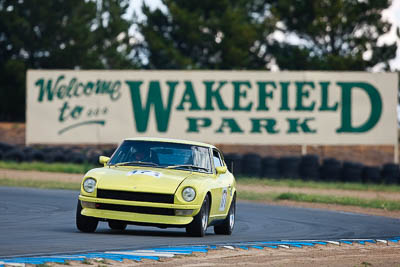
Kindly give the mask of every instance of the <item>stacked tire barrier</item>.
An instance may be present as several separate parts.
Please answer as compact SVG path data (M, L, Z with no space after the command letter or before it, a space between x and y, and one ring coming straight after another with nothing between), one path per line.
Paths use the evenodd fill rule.
M94 148L75 148L53 147L36 148L34 147L20 147L0 142L0 160L6 161L25 162L30 162L34 161L50 163L70 163L81 164L86 163L95 164L99 164L99 156L103 155L107 156L111 156L115 149L116 148L112 148L101 150Z
M279 158L270 156L262 157L253 153L243 155L237 154L225 154L225 160L229 170L232 171L231 167L233 162L233 173L238 177L252 177L282 179L297 179L317 181L336 182L371 183L378 184L400 184L400 168L398 164L389 163L382 166L367 166L358 162L348 161L340 161L334 158L326 158L322 160L316 155L306 155L301 157L291 156L284 156Z
M319 157L315 155L306 155L301 158L301 160L299 166L299 175L302 179L307 180L318 180L320 174Z
M300 157L290 156L286 156L278 159L278 168L280 177L285 178L299 178L299 168L301 159Z
M320 180L325 181L339 181L341 178L342 169L342 165L341 162L333 158L328 158L324 159L322 164L320 167Z
M231 153L233 154L226 154L224 158L229 171L239 175L243 174L242 167L242 156L239 154Z
M254 153L242 154L232 153L224 156L228 169L238 177L252 177L282 179L282 178L334 182L338 181L345 182L370 183L381 184L400 184L400 168L398 164L388 163L381 166L366 166L358 162L346 161L342 162L333 158L326 158L322 160L316 155L306 155L301 157L295 156L284 156L279 158L270 156L263 157ZM0 160L4 161L25 162L30 162L34 161L52 163L73 163L78 164L89 163L94 165L99 164L99 155L111 156L116 148L107 148L107 149L72 147L68 148L62 147L20 147L0 142Z

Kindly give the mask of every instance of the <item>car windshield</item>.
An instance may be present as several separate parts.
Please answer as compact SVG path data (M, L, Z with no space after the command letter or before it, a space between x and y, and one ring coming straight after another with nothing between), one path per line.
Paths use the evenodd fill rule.
M187 144L162 142L125 140L119 147L113 155L109 162L109 165L128 165L149 166L166 167L172 169L188 169L200 172L211 172L211 163L209 153L209 149L205 147Z

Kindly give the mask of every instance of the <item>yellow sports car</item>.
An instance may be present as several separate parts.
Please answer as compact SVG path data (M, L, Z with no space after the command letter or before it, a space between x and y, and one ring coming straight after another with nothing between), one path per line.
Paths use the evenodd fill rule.
M198 142L160 138L132 138L124 140L114 153L111 158L101 156L99 160L105 167L90 170L84 176L77 206L76 221L77 228L84 232L95 232L99 221L106 221L111 229L124 230L128 224L155 226L162 228L171 227L185 227L187 233L193 236L204 236L208 226L214 226L214 233L219 234L230 235L234 229L236 204L236 184L234 176L228 171L221 152L215 146Z

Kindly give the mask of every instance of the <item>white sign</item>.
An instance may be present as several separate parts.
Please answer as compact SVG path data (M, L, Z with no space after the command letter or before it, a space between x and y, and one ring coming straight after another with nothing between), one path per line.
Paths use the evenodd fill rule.
M264 71L113 71L29 70L27 74L27 144L81 144L118 143L126 137L146 136L178 138L202 141L218 144L355 144L395 144L397 139L397 119L396 115L398 82L396 73L337 72L281 72L275 73Z

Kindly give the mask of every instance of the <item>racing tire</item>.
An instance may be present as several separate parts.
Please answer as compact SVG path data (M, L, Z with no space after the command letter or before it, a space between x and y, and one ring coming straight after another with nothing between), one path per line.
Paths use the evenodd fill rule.
M228 214L224 221L221 224L217 225L214 226L214 230L215 234L224 235L231 235L233 231L235 223L236 202L236 196L235 196L232 201Z
M108 223L109 227L113 230L118 230L122 231L126 229L127 225L127 224L120 221L112 220L108 221Z
M192 222L188 225L187 224L186 231L188 235L195 237L203 237L205 234L208 226L209 216L210 204L208 195L207 195L204 200L201 208L198 214L194 217Z
M76 225L78 229L82 232L90 233L95 231L98 225L98 219L91 217L85 216L81 214L82 208L80 201L78 200L77 206L76 217Z

